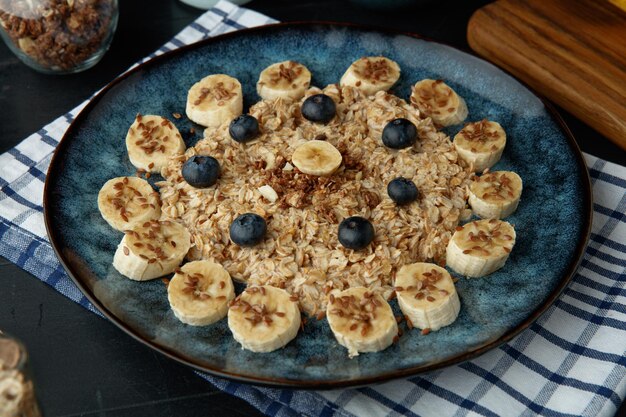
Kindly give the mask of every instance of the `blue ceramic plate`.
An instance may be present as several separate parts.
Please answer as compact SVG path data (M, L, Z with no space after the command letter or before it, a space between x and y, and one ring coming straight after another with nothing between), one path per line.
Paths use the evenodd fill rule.
M71 126L59 146L49 169L45 192L45 218L50 240L66 270L88 297L107 317L138 340L180 361L213 374L260 384L321 388L363 384L432 370L472 358L512 338L536 319L558 296L577 266L588 237L591 213L589 180L581 154L566 127L545 103L518 81L492 65L459 50L414 36L336 24L282 24L235 32L192 45L157 58L116 79L89 103ZM455 324L423 337L419 331L406 331L399 343L380 353L363 354L349 361L346 350L337 344L325 320L311 323L285 348L269 354L256 354L242 350L231 336L225 320L211 326L198 328L180 324L168 307L165 285L159 280L137 284L119 275L110 263L121 235L106 224L97 210L97 192L106 179L135 172L127 157L123 139L136 113L170 115L174 112L184 113L187 91L194 82L210 73L227 73L241 80L247 106L259 100L254 89L259 72L271 63L291 59L304 63L313 73L313 84L319 86L337 82L350 63L361 56L382 54L400 63L402 75L394 93L408 99L411 85L422 78L443 79L466 99L470 112L468 120L492 119L501 123L508 135L506 150L496 168L516 171L525 181L520 208L508 220L516 225L518 241L505 268L485 278L457 282L462 305L461 314ZM174 121L181 132L188 132L192 125L184 119ZM185 138L189 147L198 139L198 135ZM448 130L451 135L457 132L458 126Z

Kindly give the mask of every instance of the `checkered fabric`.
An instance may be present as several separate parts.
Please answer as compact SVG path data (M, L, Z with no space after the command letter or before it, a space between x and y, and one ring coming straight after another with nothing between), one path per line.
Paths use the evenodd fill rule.
M325 391L306 391L271 389L242 384L200 374L222 390L245 399L267 415L276 416L314 415L321 416L377 416L384 415L457 416L474 415L497 416L543 415L552 416L612 416L623 402L626 387L626 168L585 154L592 180L595 203L592 236L581 265L571 283L550 309L532 326L510 342L471 361L429 374L356 389ZM65 274L47 240L42 215L42 196L45 174L55 147L72 120L82 108L84 104L46 126L0 157L0 255L15 263L66 296L93 312L99 314ZM273 22L270 18L223 0L147 59L185 44L225 32Z

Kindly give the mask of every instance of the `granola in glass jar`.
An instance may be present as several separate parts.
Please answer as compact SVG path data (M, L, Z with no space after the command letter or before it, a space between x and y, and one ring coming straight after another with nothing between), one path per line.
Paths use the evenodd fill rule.
M26 64L39 71L51 73L71 73L84 70L96 64L108 49L117 24L118 12L117 0L0 0L0 33L11 50Z

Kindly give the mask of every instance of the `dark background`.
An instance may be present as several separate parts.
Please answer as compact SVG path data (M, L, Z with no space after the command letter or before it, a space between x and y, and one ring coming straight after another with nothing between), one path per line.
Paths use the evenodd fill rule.
M41 407L47 417L92 416L139 417L219 415L254 416L261 414L245 402L218 391L191 370L145 347L102 318L90 313L7 261L0 257L0 328L22 339L29 350ZM0 153L5 152L30 134L76 106L136 61L154 51L202 13L175 0L121 1L119 24L111 49L97 66L83 73L69 76L54 76L38 74L20 63L4 44L0 44ZM465 30L472 12L490 1L450 0L433 1L430 5L408 11L371 11L344 1L257 0L245 6L282 21L323 20L355 22L413 32L467 49ZM626 166L626 153L596 132L565 112L561 112L583 151ZM626 417L626 409L623 405L618 415Z

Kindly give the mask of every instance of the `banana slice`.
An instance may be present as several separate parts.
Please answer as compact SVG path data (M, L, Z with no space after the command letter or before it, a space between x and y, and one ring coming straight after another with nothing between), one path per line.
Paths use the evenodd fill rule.
M193 85L188 93L186 108L187 117L194 122L206 127L218 127L224 123L230 123L233 119L241 114L243 109L243 98L241 85L237 79L224 74L214 74L206 77Z
M310 140L297 147L292 156L292 163L302 172L309 175L326 176L330 175L336 171L342 163L342 155L333 145L325 141L319 140Z
M303 65L294 61L283 61L285 62L276 63L269 66L262 71L257 82L257 91L263 100L270 100L278 98L297 100L303 97L311 82L311 72Z
M110 180L105 183L99 192L98 197L98 207L102 216L110 226L117 230L122 231L130 229L147 221L159 219L161 212L159 194L155 192L148 182L138 177L118 177Z
M411 321L412 325L418 328L434 331L450 324L456 320L460 310L460 301L452 279L448 271L434 264L420 262L402 266L396 275L395 286L399 305L402 311Z
M506 134L500 124L494 121L482 120L482 121L467 124L454 138L453 143L460 157L468 163L473 164L475 172L481 172L485 169L491 167L499 161L503 152L506 142Z
M141 281L153 279L173 272L180 264L191 247L190 234L186 228L178 223L167 221L151 220L131 230L127 230L114 255L113 266L123 275L133 280Z
M169 303L176 317L182 322L190 325L199 326L209 325L225 317L228 311L228 304L235 296L233 284L229 274L221 265L205 260L200 260L187 263L176 271L167 288Z
M401 72L398 64L394 61L382 56L376 57L363 57L351 64L342 77L340 81L340 86L352 86L357 88L362 91L365 95L370 96L379 91L387 91L398 81Z
M522 191L522 180L519 175L514 172L508 171L493 171L476 178L471 184L469 190L469 203L474 213L481 218L496 219L501 219L510 215L517 209Z
M171 157L183 154L185 150L185 144L178 130L171 121L160 116L138 114L134 122L129 129L126 138L126 146L129 158L131 162L136 168L155 173L160 173Z
M284 346L296 336L300 327L301 319L297 301L293 301L285 290L270 286L249 287L231 303L228 313L228 324L234 338L244 348L254 352L270 352Z
M463 98L458 95L455 91L441 80L424 79L418 82L414 85L410 99L412 105L418 108L423 115L430 117L437 124L443 126L448 126L458 124L464 121L468 114L468 108Z
M489 274L501 268L505 263L515 243L516 234L512 225L504 221L492 219L474 221L458 227L447 246L446 259L447 265L455 271L468 277L481 277Z
M379 294L375 294L362 287L353 287L330 296L326 314L327 319L333 333L339 344L347 348L350 359L362 352L375 352L383 350L390 346L398 333L397 323L390 306Z

